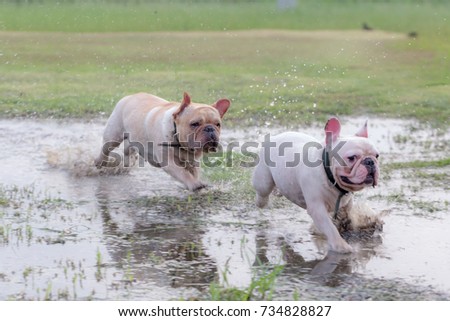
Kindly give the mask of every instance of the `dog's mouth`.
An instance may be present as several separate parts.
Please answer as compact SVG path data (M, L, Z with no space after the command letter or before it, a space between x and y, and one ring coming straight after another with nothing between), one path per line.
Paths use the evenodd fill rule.
M375 178L374 173L370 173L372 174L368 174L365 179L363 183L366 185L370 185L375 186Z
M217 151L219 146L219 142L215 140L214 141L210 141L206 142L203 146L203 151L206 152L215 152Z
M376 182L375 173L369 173L363 181L358 183L356 182L351 181L347 176L341 176L341 178L342 182L343 182L350 185L370 185L375 186L376 184Z
M340 176L342 181L343 182L350 185L360 185L360 183L358 183L358 184L352 181L346 176Z

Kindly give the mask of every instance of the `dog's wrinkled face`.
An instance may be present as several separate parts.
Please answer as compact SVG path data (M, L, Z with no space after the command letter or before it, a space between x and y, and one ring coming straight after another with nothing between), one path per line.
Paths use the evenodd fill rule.
M378 152L366 138L356 137L352 137L347 139L341 150L337 153L340 157L341 161L343 160L345 164L341 164L337 161L333 162L333 170L336 180L340 186L349 191L357 191L362 189L367 186L376 186L378 182L379 169L378 166Z
M379 155L378 151L368 139L367 122L364 125L354 136L342 138L339 137L340 129L340 122L335 118L330 119L325 128L326 132L331 134L331 142L326 142L336 146L340 144L341 148L337 151L338 158L331 160L332 171L336 181L343 188L349 191L358 191L363 189L364 187L371 186L375 187L378 183L379 171L378 159Z
M221 127L221 119L217 110L210 106L188 106L178 120L177 127L179 135L179 140L181 144L192 150L201 148L205 152L212 151L216 151L219 142Z
M230 101L226 99L222 99L211 105L191 103L189 95L185 93L184 98L180 106L180 108L174 115L174 120L177 126L178 138L181 146L185 147L192 151L200 150L204 152L213 152L218 149L221 129L221 121L223 116L230 106Z

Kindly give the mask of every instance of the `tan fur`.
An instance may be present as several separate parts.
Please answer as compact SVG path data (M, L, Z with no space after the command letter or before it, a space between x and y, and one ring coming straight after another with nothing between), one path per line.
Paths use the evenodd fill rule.
M137 148L140 155L151 164L162 168L180 182L184 183L189 190L197 190L206 186L199 180L198 164L203 152L208 152L216 149L219 142L221 119L230 105L230 100L222 99L211 105L192 103L189 96L186 92L181 103L171 102L156 96L145 93L138 93L123 98L118 102L107 123L104 133L102 149L94 164L99 168L110 164L109 157L113 149L117 147L126 139L126 143ZM133 150L124 149L125 155L129 155Z

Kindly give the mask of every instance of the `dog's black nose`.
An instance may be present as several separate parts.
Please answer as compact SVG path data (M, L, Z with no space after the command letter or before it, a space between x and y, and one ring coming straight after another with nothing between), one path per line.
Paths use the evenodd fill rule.
M362 164L368 166L372 167L372 166L376 165L375 164L374 160L370 158L367 158L363 160Z
M205 132L209 133L214 132L215 129L214 128L212 125L209 125L205 127L204 130Z

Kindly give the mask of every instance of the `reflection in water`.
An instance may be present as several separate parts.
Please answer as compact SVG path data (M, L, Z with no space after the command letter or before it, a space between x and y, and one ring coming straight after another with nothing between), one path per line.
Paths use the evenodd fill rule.
M393 209L385 219L383 239L350 242L358 249L351 255L326 254L326 243L310 232L311 220L304 211L287 204L261 212L249 201L236 198L236 194L222 186L202 194L189 194L162 171L147 167L133 169L129 174L116 176L74 176L69 169L80 159L88 164L98 151L103 123L14 120L0 120L0 144L9 152L0 154L0 186L5 191L32 191L11 203L3 198L0 222L6 232L0 239L0 299L44 299L48 287L53 290L52 299L157 299L203 298L210 282L218 282L225 286L247 287L255 277L277 265L285 267L276 282L276 298L290 300L298 293L300 299L447 299L450 292L450 280L444 267L450 265L450 238L445 226L449 226L446 168L424 169L420 178L415 175L416 170L395 171L375 191L368 191L370 206L381 210L387 207ZM437 136L426 128L415 130L415 143L393 139L408 132L411 124L398 120L374 121L373 139L380 144L384 160L441 158L448 154L448 148L437 151L423 148L430 142L448 141L449 135ZM224 139L244 141L260 129L244 131L223 131ZM323 128L310 128L320 134Z
M191 224L184 225L193 220L192 215L187 213L183 219L173 218L163 213L151 213L152 208L134 204L130 201L126 202L111 201L104 190L99 189L98 193L96 194L103 224L104 240L108 250L117 267L123 270L127 278L131 279L136 282L146 282L162 287L192 287L202 290L216 278L216 268L214 263L206 253L201 243L201 239L204 232L195 221Z
M285 266L280 279L295 277L298 281L307 277L307 282L319 283L328 286L339 286L343 281L339 276L351 274L356 266L364 265L376 252L377 242L351 256L329 253L325 256L319 253L326 253L326 242L322 238L311 235L305 223L281 220L272 222L282 229L273 230L267 218L259 212L249 208L245 214L229 215L229 210L214 211L215 204L203 204L204 201L213 197L215 192L211 191L203 195L132 197L124 176L125 183L112 187L110 180L106 178L99 181L96 197L103 224L103 239L116 267L124 272L125 278L130 278L137 282L144 282L162 287L188 287L202 291L206 290L211 282L218 282L223 285L241 288L248 287L259 272L261 266L272 267L279 265ZM288 224L287 238L283 234L283 225ZM306 249L306 259L302 252ZM295 236L302 235L302 240Z

